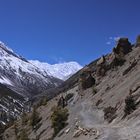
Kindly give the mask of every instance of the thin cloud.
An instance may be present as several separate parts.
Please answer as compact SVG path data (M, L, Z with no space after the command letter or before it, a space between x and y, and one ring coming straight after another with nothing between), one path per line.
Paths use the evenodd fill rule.
M109 41L105 43L108 45L111 45L111 42Z
M117 37L112 38L116 41L117 41L121 38L119 36Z
M114 36L116 37L111 36L107 39L109 40L105 43L108 45L114 44L113 43L118 41L120 38L119 36Z
M114 37L109 37L110 40L114 39L112 38Z

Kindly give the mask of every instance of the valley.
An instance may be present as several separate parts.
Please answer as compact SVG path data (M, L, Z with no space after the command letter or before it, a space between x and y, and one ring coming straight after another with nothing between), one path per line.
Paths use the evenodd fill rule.
M15 140L28 138L30 140L92 140L96 139L101 140L140 140L139 130L140 116L139 118L140 108L140 48L137 42L133 45L129 42L127 38L121 38L116 46L111 53L101 57L83 68L68 79L58 87L49 93L55 93L55 97L49 100L44 100L48 95L37 96L40 102L36 102L34 107L35 111L26 114L23 118L19 118L12 126L5 130L2 136L3 140ZM34 120L34 124L30 123Z

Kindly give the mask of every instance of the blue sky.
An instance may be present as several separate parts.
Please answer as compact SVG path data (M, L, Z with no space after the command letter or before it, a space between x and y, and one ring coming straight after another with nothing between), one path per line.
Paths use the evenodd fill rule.
M128 36L133 43L137 35L140 34L140 0L0 0L0 40L7 44L11 48L17 53L23 56L28 59L37 59L41 61L45 61L52 64L55 63L67 61L76 61L83 65L87 64L96 58L111 51L114 45L114 38L122 36Z

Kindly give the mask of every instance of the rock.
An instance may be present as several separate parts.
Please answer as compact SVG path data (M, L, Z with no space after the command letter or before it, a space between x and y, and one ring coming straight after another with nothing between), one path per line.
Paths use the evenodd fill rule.
M66 134L69 133L70 129L69 127L65 132Z
M105 61L105 56L104 55L97 61L97 65L101 65L105 63L106 59Z
M74 138L81 136L79 135L83 135L88 136L86 135L90 136L94 136L96 139L99 135L99 131L94 128L83 128L80 126L76 127L77 130L75 131L73 137L76 137Z
M135 60L132 62L131 62L129 66L127 66L129 67L125 69L123 73L123 75L125 75L129 73L130 70L131 72L131 69L135 67L137 65L137 61Z
M100 135L100 133L97 129L96 134L95 140L96 139L98 139Z
M123 65L125 61L124 56L121 52L121 54L116 54L118 53L113 52L109 63L109 67L112 68L116 67L117 66L122 66ZM113 50L114 52L114 49Z
M82 133L82 131L80 130L76 130L74 133L73 137L75 137L75 138L80 136Z
M79 125L80 121L76 121L75 125L75 129L79 129Z
M97 76L104 76L107 70L106 67L106 65L99 65L101 66L97 66L97 70L96 71Z
M140 47L140 35L138 35L136 41L135 47Z
M95 135L97 134L97 130L93 129L92 130L92 134Z
M97 67L96 72L97 76L104 76L108 68L107 69L106 59L104 55L97 61Z
M95 84L95 80L93 76L92 77L92 73L90 69L86 68L87 69L84 69L80 75L79 82L79 87L80 89L84 89L84 90L91 87Z
M63 129L58 135L58 137L61 137L64 133Z
M114 53L118 54L122 54L123 55L128 54L131 50L132 52L132 47L130 42L129 42L128 38L120 38L117 43L117 45L113 50Z

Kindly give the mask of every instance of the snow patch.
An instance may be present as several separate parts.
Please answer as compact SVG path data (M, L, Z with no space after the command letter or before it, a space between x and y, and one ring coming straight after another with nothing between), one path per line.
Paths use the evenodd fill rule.
M4 42L0 41L0 47L13 53L14 51L3 43Z
M8 79L4 77L1 77L0 79L0 83L13 86L12 82Z

